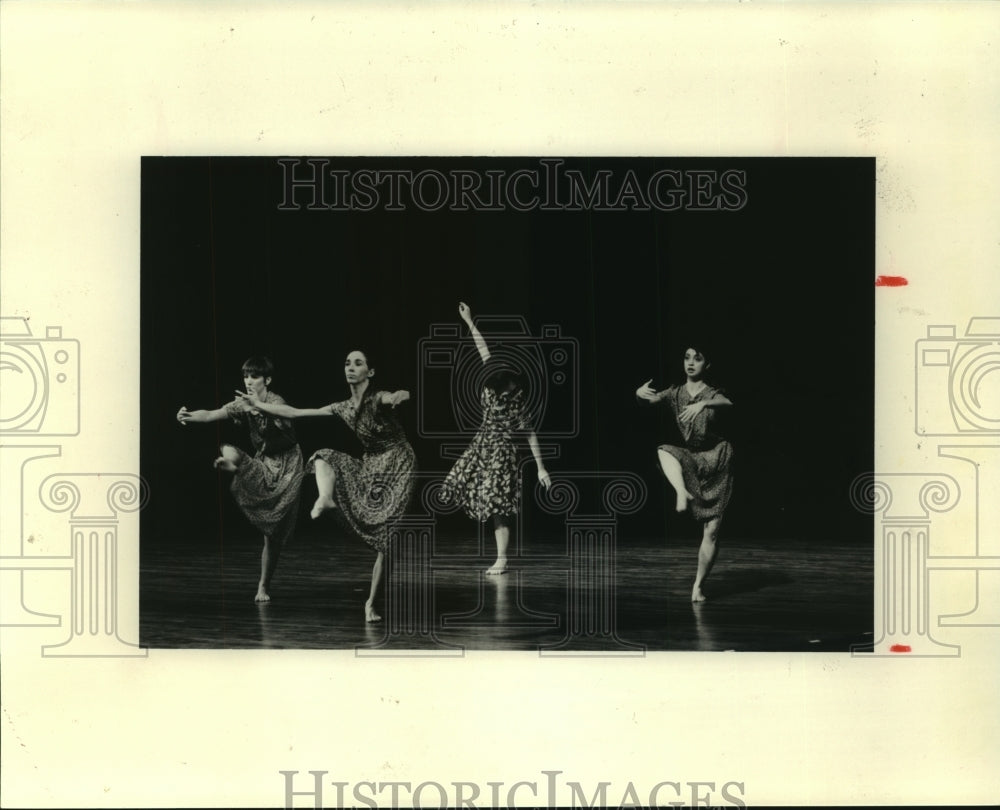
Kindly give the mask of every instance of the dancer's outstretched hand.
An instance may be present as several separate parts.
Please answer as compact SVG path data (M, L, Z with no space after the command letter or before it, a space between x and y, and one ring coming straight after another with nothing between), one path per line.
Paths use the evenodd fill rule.
M185 406L181 406L176 416L177 420L182 426L192 419L191 413Z
M394 408L401 403L409 399L409 392L404 390L399 390L394 392L385 394L382 400L383 404L387 405Z
M467 304L463 302L459 302L458 310L460 316L462 320L468 323L471 319L471 309Z
M538 469L538 477L539 481L546 490L550 488L551 484L551 479L545 468Z
M237 389L235 392L237 399L250 406L251 407L255 407L261 403L261 401L257 395L252 393Z
M656 391L651 387L652 377L651 379L639 387L635 392L637 397L644 400L651 401L655 400L656 396Z

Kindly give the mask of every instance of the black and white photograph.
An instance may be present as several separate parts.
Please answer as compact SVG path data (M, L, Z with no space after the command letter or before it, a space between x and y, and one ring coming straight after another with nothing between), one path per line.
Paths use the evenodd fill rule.
M554 2L469 4L5 0L0 14L0 807L570 807L983 805L995 800L997 642L1000 638L999 379L997 7L989 3Z
M873 642L872 514L859 509L851 489L873 469L874 325L874 161L870 159L294 158L144 157L142 176L142 475L159 496L142 512L141 643L148 647L586 650L630 655L647 650L848 651Z

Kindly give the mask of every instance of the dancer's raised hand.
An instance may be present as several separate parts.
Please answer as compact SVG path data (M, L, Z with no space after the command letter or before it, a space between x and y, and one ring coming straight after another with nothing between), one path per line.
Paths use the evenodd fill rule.
M654 401L656 398L656 391L651 386L652 378L638 388L635 393L638 398L648 401Z
M261 400L255 393L236 389L235 392L237 399L241 401L245 404L251 407L256 407L261 404Z

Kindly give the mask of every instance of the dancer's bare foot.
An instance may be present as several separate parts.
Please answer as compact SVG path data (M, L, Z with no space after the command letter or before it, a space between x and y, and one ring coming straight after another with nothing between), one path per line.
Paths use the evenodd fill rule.
M213 465L215 468L225 470L229 472L235 472L237 469L236 465L231 461L220 455L214 462Z
M501 575L507 573L507 559L505 558L498 558L496 562L489 568L485 571L486 575Z
M336 508L336 504L331 498L323 496L319 496L315 502L310 512L310 517L314 520L320 517L325 512Z
M700 586L694 586L691 597L692 602L698 603L706 601L706 598L701 590Z
M365 604L365 614L366 622L371 623L375 623L383 621L381 615L376 612L372 603L367 601Z
M694 496L686 490L677 494L676 505L676 511L679 513L686 511L688 507L688 503Z
M258 603L265 603L270 601L270 596L266 591L263 586L259 586L256 596L254 601Z

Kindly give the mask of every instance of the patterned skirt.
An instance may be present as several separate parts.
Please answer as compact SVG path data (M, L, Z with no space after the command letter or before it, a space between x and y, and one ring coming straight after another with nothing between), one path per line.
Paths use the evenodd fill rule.
M304 472L302 455L299 446L293 446L275 455L258 454L252 457L243 451L236 448L240 454L239 466L233 477L230 489L238 506L254 527L266 536L280 534L283 541L290 535L297 517L297 510Z
M408 442L392 445L381 453L367 453L359 458L337 450L321 449L309 458L307 472L315 472L315 460L323 460L332 467L335 477L333 497L338 507L334 511L353 533L376 551L385 552L389 545L389 532L395 520L405 512L412 494L415 454Z
M489 440L477 435L462 456L458 459L445 479L440 494L443 501L459 505L469 517L482 522L494 515L506 516L515 514L519 511L520 487L518 472L518 452L510 440Z
M663 450L677 459L681 465L685 487L694 496L688 505L695 520L706 521L722 516L729 502L732 493L733 479L732 469L733 449L729 441L721 441L711 449L701 450L693 450L666 444L658 446L658 450Z

